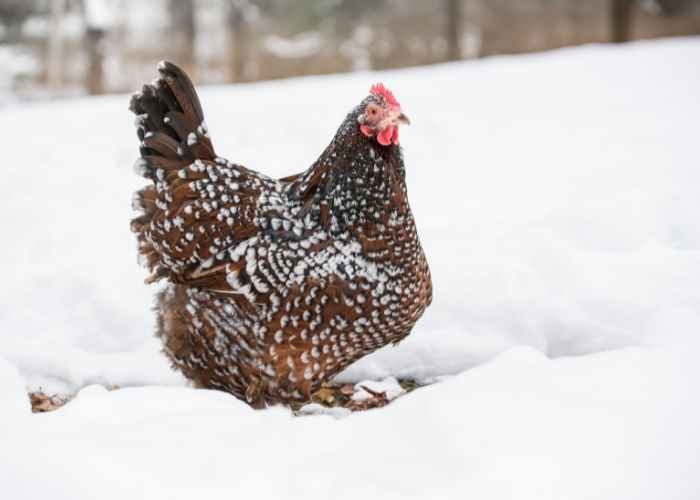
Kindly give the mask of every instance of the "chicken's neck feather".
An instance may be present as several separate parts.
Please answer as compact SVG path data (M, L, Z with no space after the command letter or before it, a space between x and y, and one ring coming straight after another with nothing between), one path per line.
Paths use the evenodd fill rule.
M287 194L307 207L309 213L327 226L331 233L338 233L350 229L369 230L373 232L408 210L403 155L399 145L382 146L373 138L368 138L360 132L357 121L359 107L346 117L332 141L313 165L290 184Z

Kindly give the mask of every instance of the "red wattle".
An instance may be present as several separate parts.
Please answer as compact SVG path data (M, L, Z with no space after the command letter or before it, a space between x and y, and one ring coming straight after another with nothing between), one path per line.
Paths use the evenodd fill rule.
M380 132L377 136L377 140L381 145L386 146L390 145L392 141L394 133L394 127L387 127Z
M361 125L360 128L361 132L366 136L368 137L372 137L373 136L373 132L371 128L366 125Z
M399 127L393 127L394 131L393 132L392 142L396 145L399 144Z

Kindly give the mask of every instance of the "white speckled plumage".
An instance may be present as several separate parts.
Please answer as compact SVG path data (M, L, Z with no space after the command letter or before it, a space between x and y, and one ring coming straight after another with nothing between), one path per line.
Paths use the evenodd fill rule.
M166 278L170 283L157 299L158 333L173 364L200 385L228 391L254 406L307 400L321 383L364 355L406 337L433 297L430 275L407 199L402 151L398 145L398 131L393 132L396 141L381 145L364 117L368 109L376 106L399 109L395 98L373 92L346 117L328 147L310 167L296 176L275 180L215 155L198 99L189 78L171 63L159 64L160 78L131 99L142 149L136 170L154 183L137 193L134 206L144 212L131 223L138 236L140 253L153 273L148 282Z

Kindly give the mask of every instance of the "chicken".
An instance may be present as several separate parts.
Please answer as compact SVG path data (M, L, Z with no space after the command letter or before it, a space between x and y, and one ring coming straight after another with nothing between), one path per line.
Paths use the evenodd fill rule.
M159 63L160 78L132 97L130 108L135 114L141 155L135 169L152 183L135 194L134 205L141 213L131 224L138 240L140 257L152 273L146 283L167 279L167 285L156 297L157 333L172 364L198 386L227 391L256 408L277 404L294 404L308 401L321 384L363 356L406 337L432 300L431 276L407 199L404 162L399 142L399 125L409 123L394 95L380 83L373 86L369 95L347 115L327 148L309 168L299 174L276 180L215 155L197 95L187 74L170 62Z

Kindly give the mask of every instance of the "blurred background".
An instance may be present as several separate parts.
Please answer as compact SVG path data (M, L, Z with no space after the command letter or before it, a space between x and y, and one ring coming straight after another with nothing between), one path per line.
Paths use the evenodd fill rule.
M303 0L0 0L0 104L20 100L132 91L153 76L154 61L166 58L177 62L191 72L198 84L258 81L304 75L402 67L504 54L523 53L588 43L619 43L639 39L700 34L700 0Z

